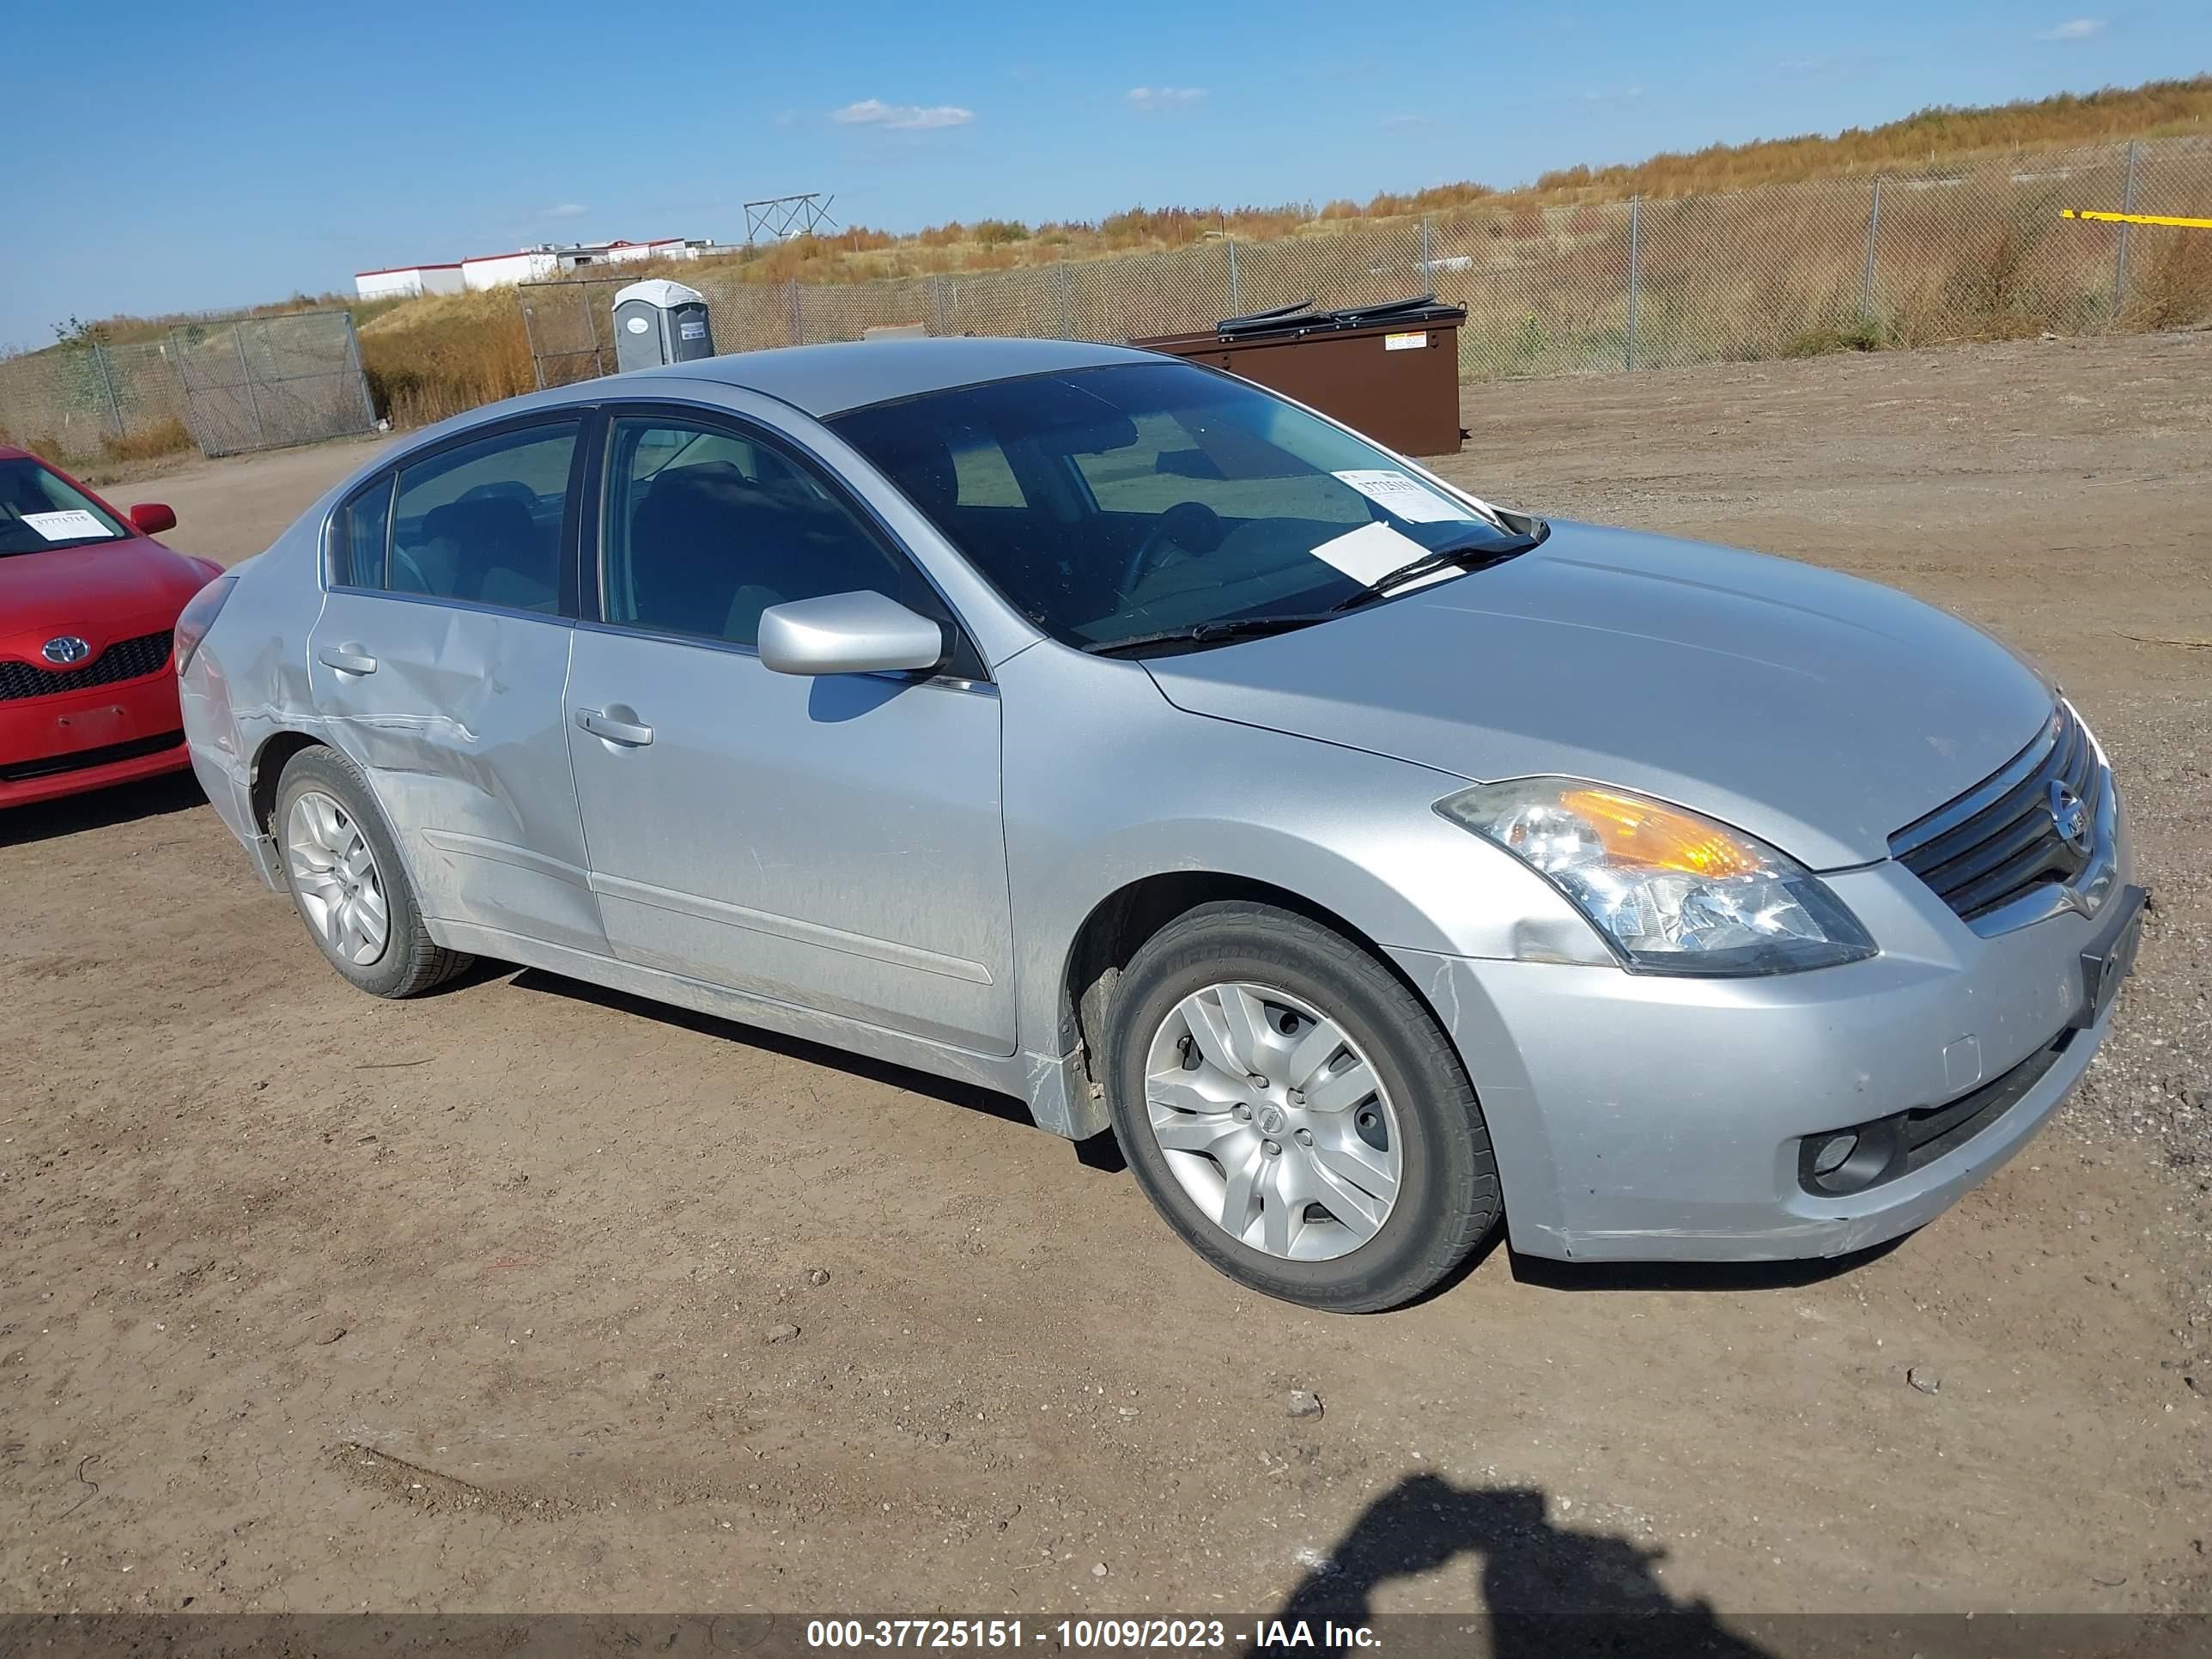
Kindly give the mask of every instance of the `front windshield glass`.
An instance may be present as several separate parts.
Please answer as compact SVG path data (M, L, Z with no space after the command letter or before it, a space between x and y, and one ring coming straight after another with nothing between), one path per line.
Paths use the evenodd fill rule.
M1506 554L1530 539L1410 472L1383 452L1251 385L1176 362L1066 371L976 385L864 408L828 423L882 470L1011 602L1056 639L1094 650L1182 629L1325 613L1358 601L1378 580L1437 551Z
M64 547L128 538L132 533L92 499L36 460L22 458L0 458L0 556L51 550Z

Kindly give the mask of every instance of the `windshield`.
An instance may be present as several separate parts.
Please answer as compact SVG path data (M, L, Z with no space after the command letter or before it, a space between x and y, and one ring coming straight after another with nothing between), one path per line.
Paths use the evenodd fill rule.
M0 556L49 550L61 547L129 538L133 534L100 506L40 462L26 458L0 458Z
M1317 617L1358 602L1380 580L1438 551L1503 556L1530 545L1530 520L1501 523L1419 477L1376 447L1249 384L1176 362L1063 371L955 389L850 411L828 423L884 471L1012 604L1058 640L1096 651L1181 630Z

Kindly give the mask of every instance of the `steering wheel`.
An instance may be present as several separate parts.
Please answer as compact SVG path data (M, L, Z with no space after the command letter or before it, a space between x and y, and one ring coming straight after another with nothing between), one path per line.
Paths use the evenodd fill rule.
M1124 595L1133 591L1171 546L1198 553L1212 552L1222 544L1228 529L1218 513L1203 502L1186 500L1166 510L1129 556L1122 575L1121 590Z

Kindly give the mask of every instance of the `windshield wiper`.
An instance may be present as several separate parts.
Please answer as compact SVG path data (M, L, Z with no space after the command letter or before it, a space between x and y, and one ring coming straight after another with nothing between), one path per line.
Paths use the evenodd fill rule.
M1486 568L1532 550L1545 539L1550 527L1544 524L1538 531L1503 543L1469 544L1431 551L1389 572L1332 606L1332 615L1355 609L1386 596L1389 592L1438 570L1457 566L1471 571Z
M1091 654L1109 655L1155 644L1204 643L1258 636L1295 629L1329 620L1335 613L1334 609L1326 611L1270 615L1218 619L1116 640L1085 644L1079 648Z
M1432 551L1392 571L1322 611L1224 618L1106 641L1085 644L1079 648L1091 654L1109 655L1155 645L1210 643L1284 632L1332 620L1345 612L1383 598L1393 589L1439 569L1458 565L1470 570L1487 568L1530 550L1547 538L1551 527L1546 521L1515 514L1516 519L1533 527L1504 542L1471 543Z

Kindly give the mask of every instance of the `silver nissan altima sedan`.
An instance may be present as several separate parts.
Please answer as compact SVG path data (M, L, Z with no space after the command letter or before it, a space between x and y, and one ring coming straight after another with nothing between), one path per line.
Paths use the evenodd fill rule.
M1019 1095L1043 1128L1077 1139L1109 1131L1166 1223L1225 1274L1258 1291L1329 1310L1390 1308L1437 1285L1501 1218L1522 1251L1571 1259L1753 1259L1843 1254L1925 1223L2020 1148L2082 1074L2106 1033L2141 923L2120 801L2097 739L2056 688L1984 633L1890 590L1793 562L1493 507L1306 408L1208 369L1121 348L969 338L765 350L592 381L478 410L376 457L191 605L176 642L191 757L211 800L337 972L374 995L422 993L477 955L530 965Z

